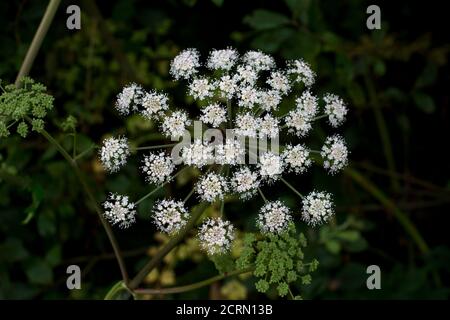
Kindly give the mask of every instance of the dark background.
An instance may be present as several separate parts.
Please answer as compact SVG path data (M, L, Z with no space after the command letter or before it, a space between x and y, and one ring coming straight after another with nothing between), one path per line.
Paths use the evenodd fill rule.
M113 109L114 98L124 84L134 80L147 87L167 90L181 104L190 105L168 74L169 61L183 48L197 47L204 58L211 48L236 47L241 53L249 49L260 49L275 56L278 61L301 57L310 62L318 76L316 87L318 93L332 91L345 98L350 107L349 117L340 131L349 143L351 161L349 170L332 177L317 169L299 180L291 179L300 190L325 189L335 194L338 215L334 222L315 231L301 227L311 241L307 255L322 262L310 286L295 288L307 299L359 299L363 298L412 299L448 298L450 251L448 247L448 220L450 196L448 127L449 123L448 12L443 6L444 1L386 1L382 2L293 0L279 1L100 1L62 2L29 76L45 84L57 100L46 126L70 150L72 141L59 125L69 114L76 117L80 152L109 133L125 133L132 138L151 141L154 128L135 116L123 121ZM102 298L112 284L120 279L119 269L111 254L112 250L96 215L92 213L71 171L59 154L35 133L25 140L15 136L0 140L0 299ZM46 1L21 1L0 2L0 78L7 83L13 82L46 6ZM214 265L196 249L196 244L188 240L168 258L147 280L148 286L167 286L185 284L217 274ZM165 239L157 234L148 217L151 202L139 207L141 220L130 230L116 232L130 270L133 274ZM99 201L110 191L141 195L148 190L133 161L119 174L106 177L92 153L81 165L89 175ZM265 298L256 292L251 279L232 279L173 298ZM261 202L253 201L243 205L239 202L226 204L227 216L245 230L254 230L253 221ZM65 267L77 263L83 270L83 290L69 292L65 286ZM82 30L67 31L65 7L78 2L82 12ZM367 265L378 264L382 272L382 290L369 291L365 286ZM366 29L366 6L377 3L382 9L382 30ZM270 192L295 207L299 200L285 188L274 188ZM323 124L310 139L318 147L330 128ZM168 195L190 189L187 175L177 186L164 190ZM290 23L274 23L280 15L287 17ZM422 238L427 246L418 246Z

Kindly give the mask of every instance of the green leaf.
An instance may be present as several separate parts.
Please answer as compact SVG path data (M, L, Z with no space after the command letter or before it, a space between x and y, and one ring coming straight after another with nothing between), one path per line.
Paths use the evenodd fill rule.
M221 7L223 5L224 1L225 0L211 0L216 6Z
M338 241L334 240L328 240L325 244L326 248L332 253L334 254L338 254L339 253L341 249L341 245Z
M340 239L351 242L358 240L360 238L360 234L358 231L352 230L347 230L339 232L335 235L335 236Z
M434 113L436 108L433 99L429 95L422 92L414 92L413 95L413 99L416 106L424 112L428 114Z
M34 284L45 285L50 284L53 280L53 273L51 268L49 264L45 261L37 258L34 258L25 263L24 269L29 281Z
M13 262L20 261L28 257L28 252L24 247L20 239L14 238L9 238L4 241L4 242L0 244L0 261L9 262Z
M273 53L279 50L283 43L288 39L294 34L293 30L289 28L280 28L282 29L271 30L263 32L253 39L250 45L254 48L260 49L268 53Z
M251 27L256 30L264 30L276 28L290 23L290 19L287 17L279 13L262 9L258 9L254 11L249 15L245 16L243 21Z
M220 255L215 255L210 257L210 258L214 263L215 265L217 270L222 274L235 270L235 264L230 254L222 254Z
M61 261L62 252L61 251L61 245L57 244L56 244L48 251L45 257L46 262L51 266L54 267L60 263Z

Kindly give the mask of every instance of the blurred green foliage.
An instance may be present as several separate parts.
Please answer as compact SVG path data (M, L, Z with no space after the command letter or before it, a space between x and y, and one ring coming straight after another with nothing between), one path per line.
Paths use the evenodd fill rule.
M304 57L318 73L318 90L335 92L346 99L352 110L343 132L351 148L352 168L377 187L376 191L345 173L334 179L316 169L312 175L294 183L301 191L317 185L337 195L337 220L317 231L298 226L309 241L304 256L317 258L321 263L310 285L293 288L305 298L401 298L449 298L449 252L446 220L450 199L449 156L442 151L448 136L449 104L448 36L440 26L441 10L405 1L382 2L382 30L370 31L365 27L367 1L332 1L298 0L245 2L180 0L158 1L81 1L82 29L70 31L65 28L64 6L70 5L63 1L30 75L46 85L55 100L45 128L56 135L65 148L79 154L110 133L127 133L131 139L153 143L163 139L153 130L154 126L134 117L122 122L111 108L122 85L133 80L148 88L163 89L173 96L178 104L195 108L168 75L169 60L182 48L197 47L205 57L210 48L220 48L231 45L242 51L253 48L272 54L279 60ZM103 229L64 159L35 132L26 141L15 135L0 138L0 298L101 298L121 276ZM0 31L0 77L4 83L12 83L46 6L46 1L0 2L0 16L4 26ZM185 284L217 274L214 264L193 249L194 245L188 241L147 279L147 283L164 285ZM81 164L100 203L108 191L145 194L146 188L133 162L120 173L106 178L93 152L89 152ZM116 231L130 271L135 273L161 243L150 223L138 223L132 230ZM237 277L215 285L175 296L183 298L260 298L252 278ZM231 220L239 220L245 230L251 230L258 204L229 202L226 209ZM83 271L82 290L69 291L65 288L66 266L79 263ZM394 211L401 210L430 248L421 253ZM366 266L378 264L382 271L382 291L366 289ZM154 196L169 195L189 187L191 171L179 177L175 188L170 187ZM298 199L286 189L272 191L292 207L298 207ZM150 201L139 206L140 219L149 220ZM310 140L318 144L327 130L324 125ZM380 193L391 205L377 199ZM415 23L420 12L422 24ZM22 135L28 130L17 128ZM267 297L275 298L269 289Z

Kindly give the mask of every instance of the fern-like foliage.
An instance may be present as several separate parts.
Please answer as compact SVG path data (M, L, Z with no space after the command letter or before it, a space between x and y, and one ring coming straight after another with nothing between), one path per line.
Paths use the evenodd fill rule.
M287 231L279 235L271 234L259 241L254 234L247 234L244 238L244 247L236 263L237 268L245 269L251 266L255 267L253 275L259 279L256 283L256 289L260 292L267 292L271 286L275 286L280 297L286 296L289 292L289 285L294 282L299 281L303 284L308 284L312 281L310 273L316 270L318 266L318 261L314 260L308 263L304 263L304 254L302 248L306 247L307 243L305 236L301 233L297 236L295 225L291 223ZM300 299L300 296L295 296L296 299Z
M47 114L53 107L54 98L50 95L46 93L47 89L43 84L39 83L28 77L23 77L18 87L12 84L1 87L2 93L0 96L0 137L6 137L10 135L11 129L15 127L18 134L25 138L29 132L29 127L31 124L31 130L39 132L44 129L44 119Z

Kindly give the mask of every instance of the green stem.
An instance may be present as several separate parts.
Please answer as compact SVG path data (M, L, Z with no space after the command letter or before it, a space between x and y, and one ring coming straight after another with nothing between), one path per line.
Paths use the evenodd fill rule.
M96 148L97 146L94 144L92 145L81 153L74 157L73 159L76 161L81 158L88 154L91 150Z
M400 210L392 200L380 190L377 186L367 179L357 171L350 168L345 168L344 172L362 187L367 191L375 198L381 202L385 207L391 211L402 226L405 230L411 237L421 252L421 253L425 254L429 252L429 248L427 244L415 226L411 221L407 215L407 214Z
M131 293L123 281L119 281L108 291L109 292L105 295L104 300L117 300L115 299L119 296L117 295L123 291L125 291L133 295L135 294L133 293Z
M154 189L141 198L137 201L135 203L136 205L140 203L152 195L163 187L167 184L172 180L176 178L179 174L188 168L188 165L180 170L174 175L166 181L158 186Z
M268 200L267 199L260 188L258 186L258 191L265 203L268 203Z
M72 157L75 161L76 159L76 148L77 142L76 135L76 131L74 131L73 136L73 152Z
M287 186L302 199L304 199L304 196L298 191L289 183L283 178L281 176L280 180Z
M92 192L90 187L86 181L84 176L77 164L63 147L45 130L42 130L40 133L53 145L55 146L60 153L66 160L70 165L74 171L79 181L88 197L90 201L94 207L106 232L115 254L117 259L122 277L124 282L128 284L128 276L125 264L121 254L119 246L111 228L107 221L104 219L102 210L99 206ZM27 121L32 120L27 117Z
M22 64L19 72L16 78L15 85L19 86L21 79L29 74L30 69L33 64L39 50L46 35L50 25L53 20L58 7L60 3L60 0L50 0L43 17L36 32L28 50Z
M185 198L183 201L185 203L188 201L195 191L195 188L192 188L192 189L189 193Z
M245 273L252 272L255 268L249 268L242 270L237 270L227 273L209 278L199 282L183 286L167 288L155 289L137 289L133 291L137 294L167 294L180 293L189 291L194 290L206 286L223 279Z
M365 84L368 91L369 98L370 98L375 119L378 129L382 144L384 153L389 171L393 174L396 172L396 168L391 141L388 129L382 112L379 105L379 102L375 87L373 83L368 74L365 74L364 77ZM400 189L400 185L396 179L391 179L391 184L395 192Z
M130 282L128 287L132 290L136 289L143 280L159 263L176 245L183 240L186 235L194 226L197 221L203 213L209 204L202 201L195 210L192 215L190 220L182 230L169 240L169 242L160 249L152 259L150 259L147 263L139 272Z
M150 150L163 148L167 148L172 147L178 144L179 143L175 143L171 144L157 145L153 146L139 147L134 148L133 150Z

